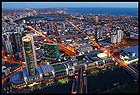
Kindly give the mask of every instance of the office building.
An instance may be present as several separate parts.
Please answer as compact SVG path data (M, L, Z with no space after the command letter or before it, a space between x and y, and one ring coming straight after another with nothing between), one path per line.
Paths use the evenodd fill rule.
M44 55L45 57L54 58L58 58L60 54L59 51L59 45L55 43L44 43L43 45L44 51Z
M22 38L23 44L24 50L23 48L24 52L25 59L26 65L26 69L29 76L36 75L37 63L35 51L34 46L33 35L27 34L29 35L27 35Z

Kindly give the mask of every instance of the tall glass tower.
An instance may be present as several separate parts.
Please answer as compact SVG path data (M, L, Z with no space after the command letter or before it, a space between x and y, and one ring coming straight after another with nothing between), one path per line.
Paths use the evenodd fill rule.
M23 46L24 50L23 48L24 52L25 59L26 65L26 69L29 76L36 75L37 69L37 64L35 51L34 46L33 35L29 34L28 34L22 38L23 44Z

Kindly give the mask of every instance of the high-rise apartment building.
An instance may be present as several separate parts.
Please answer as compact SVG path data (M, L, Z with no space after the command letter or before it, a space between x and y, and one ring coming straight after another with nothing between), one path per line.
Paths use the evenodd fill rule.
M97 41L102 38L102 34L103 35L101 30L97 28L95 32L96 36L96 41Z
M25 59L26 65L26 69L29 76L36 75L37 67L36 52L35 54L34 44L33 35L29 34L28 34L22 38L23 44L24 50L23 48L24 52Z
M22 50L22 38L21 33L17 32L14 32L15 40L16 45L17 49L16 47L17 51L17 52L21 52Z
M15 57L18 61L18 59L22 59L23 58L22 49L23 51L22 44L22 36L20 32L14 32L14 37L15 41L14 44L16 48L15 47L16 51L16 53L15 51L16 55Z
M124 32L118 28L114 31L113 30L113 34L111 36L111 43L115 43L113 44L121 42L124 36Z
M3 33L2 36L2 45L3 49L5 52L5 54L13 54L13 50L12 45L10 40L10 36L13 34L10 32L5 32L7 33Z
M111 43L115 44L116 42L117 44L117 35L113 34L112 36L111 34Z
M95 22L98 23L99 18L96 14L95 18Z
M121 42L123 38L124 34L125 33L121 30L118 30L117 33L117 42Z

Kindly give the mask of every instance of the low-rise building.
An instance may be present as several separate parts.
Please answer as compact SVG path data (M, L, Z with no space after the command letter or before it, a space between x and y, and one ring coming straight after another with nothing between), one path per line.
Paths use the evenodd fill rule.
M20 89L26 87L26 84L23 77L23 72L21 71L19 72L17 72L10 77L10 81L12 85L13 89L14 88Z
M42 74L43 74L43 79L45 79L54 78L55 74L54 73L54 67L53 69L52 65L45 63L45 64L40 66Z
M36 75L31 75L33 76L28 75L27 72L26 68L23 68L23 74L24 80L27 86L28 85L30 87L31 87L39 83L41 83L43 76L41 70L39 66L37 66L37 68Z
M68 68L66 68L63 64L59 63L54 63L56 64L51 64L54 69L55 76L55 80L58 80L63 78L67 76L68 74Z
M123 59L126 64L131 64L129 63L137 62L138 61L138 57L135 52L125 51L123 51L122 53L121 51L120 58Z
M136 56L136 53L132 52L124 51L120 53L120 58L124 60L127 60L131 58Z

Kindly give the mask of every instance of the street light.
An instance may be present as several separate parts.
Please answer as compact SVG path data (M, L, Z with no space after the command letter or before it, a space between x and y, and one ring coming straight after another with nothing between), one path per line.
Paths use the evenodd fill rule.
M107 50L105 50L104 53L107 53Z

